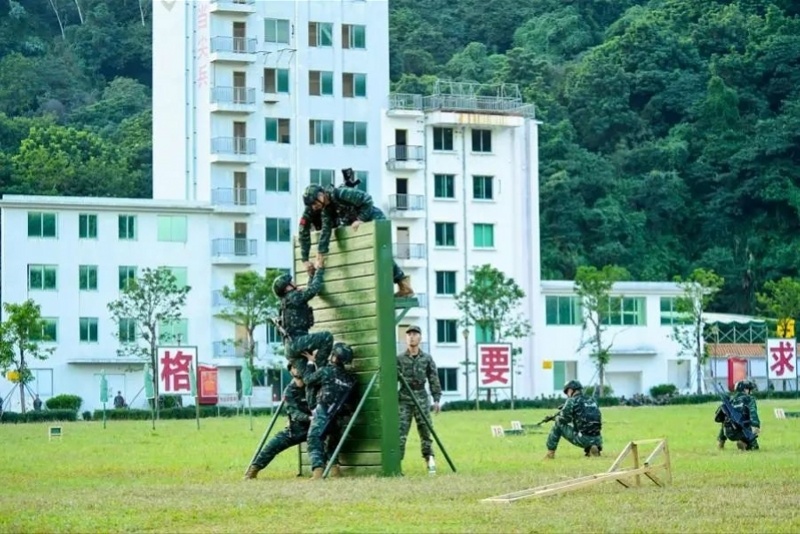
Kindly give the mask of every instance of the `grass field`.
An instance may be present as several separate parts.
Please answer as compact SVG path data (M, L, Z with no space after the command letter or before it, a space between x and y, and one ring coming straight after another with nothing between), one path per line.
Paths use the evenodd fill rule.
M412 429L402 478L342 478L313 482L296 476L297 449L285 452L253 481L240 480L269 418L255 418L252 432L247 418L201 420L199 432L194 421L159 421L154 432L149 421L110 422L104 431L101 422L65 423L62 441L47 441L47 424L0 425L0 532L573 532L800 532L800 503L798 499L800 419L775 420L773 407L800 412L800 401L764 401L758 406L763 421L761 451L744 453L731 446L720 452L715 446L714 405L604 409L604 457L587 459L580 450L562 441L554 461L543 460L545 433L493 439L488 426L499 423L507 429L512 418L530 424L550 413L542 410L443 412L433 422L459 472L451 474L442 455L438 455L438 475L429 477L420 458L416 429ZM668 437L673 467L673 485L660 489L645 479L641 488L627 489L612 481L563 495L523 500L510 504L480 503L479 499L607 470L629 440Z

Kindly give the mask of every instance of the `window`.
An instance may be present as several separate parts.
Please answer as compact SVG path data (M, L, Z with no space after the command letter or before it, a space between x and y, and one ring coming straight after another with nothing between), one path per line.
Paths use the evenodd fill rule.
M335 170L331 169L310 169L310 184L325 186L334 184L335 176Z
M290 21L285 19L265 19L265 42L274 43L280 43L289 44L290 42L289 35L290 37Z
M367 146L367 122L357 122L343 121L343 141L345 146Z
M79 214L79 238L84 239L97 239L97 214Z
M475 328L476 343L490 343L496 341L495 337L494 328L490 325L477 325L476 323Z
M291 242L291 232L290 228L291 220L288 218L266 218L266 241L271 242Z
M646 299L643 297L609 297L609 307L607 313L602 316L602 324L607 325L629 325L646 326L645 305Z
M269 118L265 118L265 140L269 142L276 142L284 144L290 144L290 119Z
M263 87L263 91L266 93L289 93L289 69L273 68L264 68Z
M123 290L127 288L129 283L135 281L137 276L137 266L119 266L119 289Z
M312 145L333 145L334 141L333 138L334 122L329 120L309 120L309 143Z
M57 290L57 265L28 264L28 290Z
M29 369L30 373L32 377L31 381L26 384L26 389L32 390L33 394L37 394L41 397L49 397L53 395L53 369Z
M473 199L478 200L493 200L493 176L487 176L475 175L473 178Z
M87 342L96 343L98 340L98 318L93 318L81 317L79 320L79 336L80 342Z
M333 23L313 22L309 22L308 27L308 45L311 47L328 47L332 46Z
M175 344L182 343L188 343L188 319L175 319L177 320L159 322L158 329L158 342Z
M185 267L163 267L169 270L175 279L175 284L178 289L182 289L188 285L188 269Z
M473 225L473 240L475 248L494 248L494 224L477 223Z
M83 291L95 291L98 289L97 274L97 266L93 265L79 265L79 289Z
M333 96L333 72L329 71L309 71L309 94L313 96Z
M436 295L456 295L456 271L436 271Z
M347 49L366 49L366 27L363 25L342 24L342 48Z
M433 127L433 143L435 151L453 151L453 128L443 128Z
M42 327L41 332L32 331L29 338L33 341L44 342L50 342L54 343L57 342L58 318L42 317Z
M356 73L343 73L342 78L342 92L344 97L367 97L366 80L366 74Z
M361 181L356 187L357 189L367 193L368 179L368 171L354 171L354 178Z
M55 238L56 236L56 213L28 212L28 237Z
M492 137L491 134L491 130L479 129L472 129L472 152L480 152L489 153L492 151L491 142Z
M437 343L457 343L457 320L449 319L443 320L438 318L436 322L437 326Z
M437 370L438 376L442 390L442 392L458 392L457 368L441 368L440 366Z
M266 342L269 344L283 344L283 338L273 323L268 322L266 332Z
M454 184L455 176L447 174L434 174L434 197L441 199L455 199L454 188Z
M553 389L556 391L560 391L563 387L564 384L570 380L574 380L578 378L577 369L577 361L557 361L553 361Z
M546 308L546 325L580 325L583 321L583 313L580 298L573 296L546 296L545 300Z
M685 312L678 306L678 298L674 297L660 297L660 325L683 325L692 324L692 314Z
M455 236L455 223L435 223L435 245L442 247L456 247Z
M120 240L136 240L136 216L132 215L119 215L118 220L118 236Z
M265 170L265 190L268 192L290 192L290 168L275 168L267 167Z
M135 319L125 318L120 318L118 326L118 338L121 343L132 343L137 341L137 324Z
M158 241L167 242L187 242L187 216L161 216L159 215L157 219L158 227Z

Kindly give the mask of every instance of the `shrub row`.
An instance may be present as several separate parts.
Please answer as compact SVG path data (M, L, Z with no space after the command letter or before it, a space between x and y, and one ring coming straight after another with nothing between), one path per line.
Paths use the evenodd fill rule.
M106 420L150 420L152 416L151 410L139 409L112 409L106 411ZM188 406L190 407L159 409L159 419L195 419L196 415L196 411L194 406ZM200 406L200 418L219 417L232 417L237 415L237 408L226 407ZM253 416L271 416L273 412L271 408L253 408L252 411ZM95 410L93 414L84 411L83 417L85 421L89 414L93 420L102 420L103 416L103 410ZM240 410L239 414L249 415L249 411L244 411Z
M6 424L31 423L51 421L77 421L77 412L73 410L47 410L45 411L28 411L24 414L13 412L3 412L0 416L0 422Z
M76 395L62 394L53 397L46 400L45 405L48 410L70 410L77 412L82 404L82 398Z

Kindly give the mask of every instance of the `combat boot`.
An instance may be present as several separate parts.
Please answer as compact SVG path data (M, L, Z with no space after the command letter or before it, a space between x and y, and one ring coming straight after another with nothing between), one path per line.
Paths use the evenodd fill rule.
M546 459L554 459L555 457L555 450L548 450L546 455L545 458Z
M313 469L313 471L312 480L321 479L323 478L323 474L324 470L322 467L318 467Z
M406 276L397 282L398 290L395 294L395 297L402 298L406 297L410 297L414 295L414 291L410 284L410 276Z
M598 457L600 456L600 452L597 446L596 445L592 445L589 449L589 456L592 457Z
M747 443L745 441L741 440L740 440L738 441L737 442L737 448L742 451L744 451L748 449Z
M725 441L719 440L718 440L717 444L717 448L721 450L724 449L725 443Z
M247 480L252 479L256 479L257 475L260 470L260 468L254 465L250 465L247 470L244 476L244 479Z
M330 476L336 478L337 478L341 477L341 473L340 466L337 464L333 466L330 472Z

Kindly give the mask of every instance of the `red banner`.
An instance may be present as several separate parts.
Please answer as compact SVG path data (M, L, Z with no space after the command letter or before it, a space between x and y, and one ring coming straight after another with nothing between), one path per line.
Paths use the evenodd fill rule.
M511 355L512 347L511 343L480 343L478 346L478 365L479 387L484 388L511 388L511 363L512 359Z
M199 365L198 370L199 398L200 405L215 405L218 401L218 370L215 366Z

